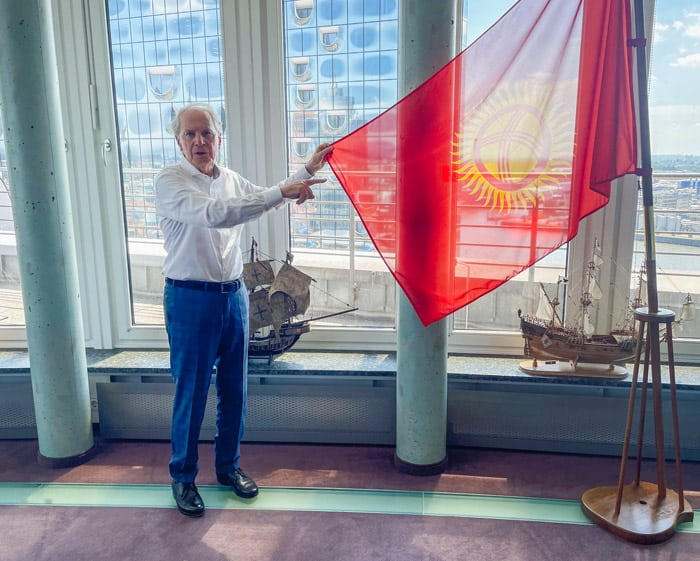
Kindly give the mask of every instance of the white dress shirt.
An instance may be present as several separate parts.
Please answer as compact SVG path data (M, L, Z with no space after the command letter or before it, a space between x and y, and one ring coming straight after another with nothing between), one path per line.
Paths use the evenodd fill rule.
M240 247L240 238L244 224L286 203L279 188L288 182L312 177L303 167L292 176L273 187L262 187L255 185L232 170L215 165L213 177L203 174L184 158L178 164L164 168L155 179L156 210L164 237L165 259L162 272L165 276L173 279L224 282L236 279L243 273L243 262Z

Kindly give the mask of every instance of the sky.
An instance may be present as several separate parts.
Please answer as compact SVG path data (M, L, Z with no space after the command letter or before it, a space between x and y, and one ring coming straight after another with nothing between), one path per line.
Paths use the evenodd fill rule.
M700 0L657 0L655 24L651 60L650 95L650 110L652 154L687 154L700 156Z
M652 153L656 155L669 154L700 155L700 0L656 0L652 53L649 60L651 67L649 82L649 106ZM469 44L491 25L513 4L515 0L469 0L467 11L467 39Z

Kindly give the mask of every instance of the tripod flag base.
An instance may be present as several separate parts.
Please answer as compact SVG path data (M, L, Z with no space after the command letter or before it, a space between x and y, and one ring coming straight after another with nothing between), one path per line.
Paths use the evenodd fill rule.
M683 507L681 511L678 493L666 488L666 496L659 500L657 484L643 482L628 485L623 488L620 512L616 515L615 510L618 493L618 486L595 487L585 492L581 497L582 510L589 519L610 532L629 541L642 544L656 544L667 540L674 534L677 524L693 521L693 510L688 501L683 497Z

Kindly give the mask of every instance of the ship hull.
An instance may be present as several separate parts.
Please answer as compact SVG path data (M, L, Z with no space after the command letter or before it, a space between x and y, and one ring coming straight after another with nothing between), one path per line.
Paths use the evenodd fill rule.
M545 322L533 318L521 317L521 329L522 335L525 340L525 355L535 359L546 360L558 360L569 361L573 363L610 364L622 363L634 358L636 350L636 339L631 335L618 336L607 334L585 336L578 332L561 328L549 328Z
M270 331L267 335L262 336L253 334L249 340L249 346L248 353L249 357L264 357L268 358L282 354L290 349L297 341L301 335L310 331L310 326L308 321L298 323L281 327L279 337L277 337L274 331Z

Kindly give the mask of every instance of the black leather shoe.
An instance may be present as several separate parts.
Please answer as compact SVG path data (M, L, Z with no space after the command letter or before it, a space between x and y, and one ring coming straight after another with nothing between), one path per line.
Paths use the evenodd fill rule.
M203 515L205 508L203 501L194 482L186 483L172 481L172 487L173 495L177 505L178 510L185 515L195 517L199 517Z
M224 473L217 473L217 479L221 484L232 487L236 495L242 498L250 499L258 495L259 489L255 482L239 468L236 468L231 471Z

